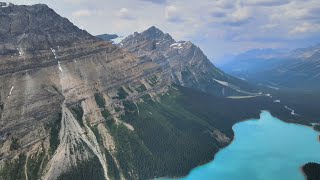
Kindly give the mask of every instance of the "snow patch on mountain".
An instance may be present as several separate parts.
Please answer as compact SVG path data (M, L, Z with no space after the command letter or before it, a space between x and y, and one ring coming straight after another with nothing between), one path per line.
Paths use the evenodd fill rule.
M17 49L19 53L20 58L23 54L22 50L19 48L17 48Z
M14 86L12 86L10 90L9 95L11 95L14 88Z
M213 78L213 80L217 82L222 85L230 87L228 86L230 86L228 82L223 81L219 80Z
M61 69L60 61L58 61L58 67L61 72L62 72L62 67Z
M285 106L285 108L291 111L291 115L299 115L297 114L296 114L294 109L290 108L287 106Z
M113 39L111 39L111 42L114 44L119 44L127 37L121 36L118 37Z
M178 49L183 49L183 44L184 46L185 42L176 42L178 43L174 43L170 45L171 48Z
M50 48L55 58L56 59L57 59L56 52L56 50L52 48Z

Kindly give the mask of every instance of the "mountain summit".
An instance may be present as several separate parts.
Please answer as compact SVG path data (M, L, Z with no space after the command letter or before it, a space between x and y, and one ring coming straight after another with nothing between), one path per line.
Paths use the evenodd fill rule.
M121 43L121 47L124 48L138 56L146 56L150 58L155 62L161 65L164 71L167 72L173 82L181 85L187 87L197 88L205 92L212 93L219 96L242 95L254 94L249 92L255 90L246 83L241 80L232 77L226 74L212 64L204 54L201 49L189 41L176 41L168 34L163 33L160 29L153 26L141 33L135 33L124 39Z
M0 49L0 54L11 54L17 51L17 48L21 49L24 51L31 51L47 49L53 47L68 45L82 41L96 39L85 31L80 29L75 26L67 19L63 18L46 5L41 4L30 6L25 6L11 5L0 9L1 20L0 33L1 44Z
M159 29L154 26L151 27L143 32L142 34L147 38L150 39L156 39L162 37L163 37L164 33Z

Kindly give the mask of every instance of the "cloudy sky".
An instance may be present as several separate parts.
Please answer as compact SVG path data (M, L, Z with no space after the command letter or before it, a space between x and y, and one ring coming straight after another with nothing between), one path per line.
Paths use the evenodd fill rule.
M153 25L170 34L177 40L190 40L202 48L205 53L212 61L217 63L222 62L230 56L254 48L293 48L309 46L320 42L320 0L12 0L11 2L15 4L26 4L43 3L47 4L62 16L66 17L76 25L95 35L105 33L115 33L119 35L129 35L136 31L140 32L148 28Z

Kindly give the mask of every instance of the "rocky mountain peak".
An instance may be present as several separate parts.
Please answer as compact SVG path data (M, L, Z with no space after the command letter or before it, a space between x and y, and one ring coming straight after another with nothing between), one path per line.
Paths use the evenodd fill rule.
M94 40L97 39L85 31L78 28L67 19L62 17L46 5L42 4L38 4L29 6L15 5L10 5L0 9L0 55L11 54L15 54L18 48L27 51L44 50L52 48L50 47L65 46L70 45L74 43L89 40Z
M168 41L172 42L174 41L172 37L167 33L166 34L162 31L154 26L153 26L148 29L140 33L135 32L135 33L127 37L126 41L128 42L133 40L135 42L142 42L149 41L147 42L154 41L158 42L163 41Z
M0 56L1 60L0 65L0 73L1 75L28 69L51 66L71 57L78 57L86 53L94 53L104 46L110 47L110 43L106 43L91 35L84 30L82 30L77 27L67 19L58 15L55 11L44 4L39 4L27 6L28 5L11 5L0 8Z
M141 34L145 36L149 36L149 38L158 38L164 35L164 33L159 29L154 26L151 27L143 32Z

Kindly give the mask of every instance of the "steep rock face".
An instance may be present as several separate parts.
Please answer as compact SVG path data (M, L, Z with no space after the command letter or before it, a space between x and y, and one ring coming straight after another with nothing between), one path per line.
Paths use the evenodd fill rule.
M113 123L133 129L131 125L122 121L119 117L120 113L114 112L115 103L120 109L123 100L118 99L119 88L131 95L129 99L138 99L144 94L137 92L142 85L151 94L155 91L160 94L166 88L162 82L161 71L158 65L145 58L142 60L123 51L110 43L98 40L86 32L77 28L66 19L61 17L45 5L23 6L9 5L11 6L0 8L1 20L0 18L1 27L0 36L1 40L0 67L0 142L1 166L5 168L0 172L3 179L12 178L12 170L17 169L23 173L21 176L33 179L55 179L70 168L82 162L89 161L93 158L97 158L104 178L108 178L107 174L106 150L110 153L110 157L116 166L119 166L114 154L115 150L113 139L108 129L98 124L105 121L106 112L115 113ZM105 144L98 144L96 136L93 132L93 127L97 128L96 132L105 140ZM157 82L153 83L153 87L148 86L150 76L157 77ZM25 162L24 167L16 167L15 162L21 162ZM103 105L98 106L97 101L104 101ZM38 164L35 169L33 162ZM124 176L119 171L118 176Z
M216 95L222 96L251 94L255 89L246 83L238 79L232 77L226 74L212 64L204 54L199 47L190 42L182 41L176 42L169 34L165 34L154 26L141 33L135 33L129 36L118 45L139 56L145 56L149 57L158 64L160 64L164 71L166 71L174 83L179 84L186 87L190 87L200 89L203 91L212 93Z
M0 38L1 42L0 47L0 54L5 55L22 54L26 51L46 50L52 47L71 45L75 43L87 40L94 40L95 38L85 31L79 29L68 20L56 14L53 10L42 4L31 6L19 6L11 5L7 7L0 8L0 20L1 24L0 29Z

